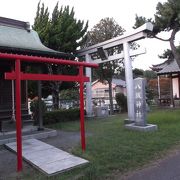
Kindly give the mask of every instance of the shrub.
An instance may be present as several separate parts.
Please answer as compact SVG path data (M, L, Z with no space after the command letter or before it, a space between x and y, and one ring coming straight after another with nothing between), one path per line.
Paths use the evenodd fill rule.
M76 109L64 109L56 110L48 112L45 113L43 117L43 119L44 125L49 124L57 123L60 122L71 121L78 120L80 117L80 112L79 108L74 108Z
M34 124L37 125L38 123L39 107L38 109L39 104L38 106L38 100L36 99L37 100L33 100L30 104L30 109L32 113L33 121L34 119ZM42 116L43 116L47 109L46 105L43 100L41 100Z
M127 112L127 97L122 93L117 93L116 96L116 101L120 108L121 112Z

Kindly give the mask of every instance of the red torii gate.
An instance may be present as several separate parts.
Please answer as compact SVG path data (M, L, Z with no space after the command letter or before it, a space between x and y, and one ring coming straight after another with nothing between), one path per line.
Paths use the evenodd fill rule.
M84 94L83 96L84 82L89 82L89 77L84 76L83 69L85 67L90 67L97 68L98 66L97 64L81 62L71 61L60 59L33 56L21 55L2 53L0 53L0 58L5 59L11 60L15 61L15 70L11 72L6 72L5 75L5 79L8 80L14 80L16 81L15 85L16 99L16 131L17 153L17 171L21 171L22 169L22 146L21 117L21 80L29 80L60 81L76 81L80 83L80 119L81 139L81 143L82 151L85 151L86 144L85 143L85 137L84 116ZM65 65L78 66L79 68L79 73L77 76L65 75L59 75L39 74L25 73L21 72L21 61L31 62L46 63L58 64Z

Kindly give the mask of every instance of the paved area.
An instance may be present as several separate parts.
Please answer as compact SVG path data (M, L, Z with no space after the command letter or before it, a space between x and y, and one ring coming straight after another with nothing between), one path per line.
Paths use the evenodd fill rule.
M171 151L167 156L162 159L156 161L151 164L147 167L140 170L138 170L128 174L126 177L122 178L118 178L116 179L129 180L180 180L180 149L176 149L176 150Z
M55 146L50 145L36 139L30 139L28 140L23 140L22 144L23 146L22 150L23 152L23 158L28 162L41 171L48 175L52 175L65 171L74 167L75 167L88 163L88 161L84 159L77 157L59 149L54 147ZM14 143L10 143L6 144L7 147L14 151L16 151L16 142L12 142Z

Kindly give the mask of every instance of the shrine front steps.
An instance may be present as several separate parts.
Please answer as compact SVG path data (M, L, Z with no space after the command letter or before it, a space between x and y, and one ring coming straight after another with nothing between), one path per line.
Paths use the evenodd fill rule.
M16 121L12 119L12 116L1 116L0 119L0 132L14 131L16 128ZM29 114L22 114L22 127L25 126L29 125L33 125L33 121L34 122L31 118L31 115Z
M52 129L46 128L43 129L45 130L38 130L38 127L37 126L27 125L28 126L23 126L22 131L22 139L24 140L34 138L41 139L51 137L57 136L57 131ZM7 144L5 143L15 142L16 140L16 130L12 130L14 131L2 132L0 132L0 145Z

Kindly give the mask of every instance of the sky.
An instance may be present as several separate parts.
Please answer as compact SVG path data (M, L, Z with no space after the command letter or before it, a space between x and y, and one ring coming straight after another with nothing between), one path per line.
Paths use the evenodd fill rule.
M158 2L164 2L167 0L135 0L137 1L131 0L110 0L112 1L106 0L59 0L59 5L59 6L64 5L69 5L70 7L74 7L75 15L76 18L82 20L89 21L89 30L103 18L109 17L113 17L118 24L128 31L131 31L135 21L135 15L137 14L148 18L152 17L153 18L156 11L156 6ZM5 0L1 1L0 12L0 16L29 22L32 26L36 15L37 5L39 0ZM151 64L156 64L160 63L165 60L158 58L158 55L162 54L166 48L170 48L169 43L154 39L143 39L139 43L142 47L146 48L146 54L141 55L137 57L133 62L133 68L138 68L146 70L153 65ZM41 0L49 9L50 14L58 1L58 0ZM160 36L166 37L165 33Z

